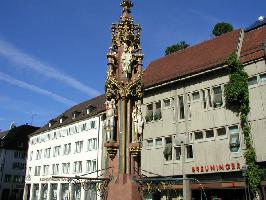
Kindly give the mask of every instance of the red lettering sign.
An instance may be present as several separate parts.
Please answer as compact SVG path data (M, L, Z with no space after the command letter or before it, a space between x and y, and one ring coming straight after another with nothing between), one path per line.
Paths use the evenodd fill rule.
M198 166L192 166L192 171L193 173L200 172L207 172L211 171L212 172L217 171L221 171L228 170L226 171L233 170L240 170L241 168L240 163L229 163L225 164L214 165Z

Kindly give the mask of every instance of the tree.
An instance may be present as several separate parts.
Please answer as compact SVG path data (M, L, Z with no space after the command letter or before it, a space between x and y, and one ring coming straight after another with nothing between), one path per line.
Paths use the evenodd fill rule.
M175 52L182 50L190 46L190 45L185 42L186 41L182 41L178 43L170 46L166 48L165 53L165 55L168 55Z
M233 27L230 23L220 22L222 23L217 23L214 27L212 32L214 36L219 36L228 32L234 31L233 30L234 28Z

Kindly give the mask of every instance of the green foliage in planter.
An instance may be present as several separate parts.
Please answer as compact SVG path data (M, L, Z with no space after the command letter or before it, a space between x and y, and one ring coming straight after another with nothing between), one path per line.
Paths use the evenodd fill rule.
M248 182L253 195L254 196L257 194L259 185L262 180L262 175L263 173L256 161L256 153L252 143L251 130L250 126L248 122L248 115L250 111L249 102L248 77L247 73L244 71L244 67L242 63L238 59L236 54L231 54L227 61L230 71L229 81L225 88L225 95L227 106L229 106L236 109L236 110L240 115L241 127L243 131L244 138L246 147L246 150L244 154L246 160L247 168L247 172Z
M165 145L165 150L164 148L163 154L165 159L168 160L168 157L171 156L172 156L172 143L169 143Z

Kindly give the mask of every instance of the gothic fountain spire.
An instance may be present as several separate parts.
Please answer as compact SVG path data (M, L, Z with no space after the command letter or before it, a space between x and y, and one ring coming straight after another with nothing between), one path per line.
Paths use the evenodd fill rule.
M122 5L123 9L123 15L129 15L131 13L131 9L134 5L132 1L128 0L123 0L120 4L121 7Z

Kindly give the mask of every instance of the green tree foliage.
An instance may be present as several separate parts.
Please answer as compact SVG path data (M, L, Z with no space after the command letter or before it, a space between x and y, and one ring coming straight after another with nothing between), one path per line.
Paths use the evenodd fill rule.
M214 36L219 36L228 32L234 31L232 30L234 29L233 26L231 24L223 22L219 23L217 23L214 27L212 32Z
M250 126L248 122L248 115L250 111L249 102L249 96L248 81L247 83L248 76L246 72L244 71L244 67L242 63L238 59L235 53L228 58L227 63L229 67L230 71L229 81L225 88L225 95L227 106L233 107L237 109L237 111L240 115L241 127L243 132L246 148L244 155L246 160L247 168L247 176L249 185L252 193L255 198L258 192L258 188L262 179L262 174L263 174L262 170L259 166L256 161L256 154L255 149L253 146Z
M169 55L170 54L181 50L186 48L190 46L190 45L185 42L186 41L182 41L178 43L170 46L166 48L165 53L165 55Z

